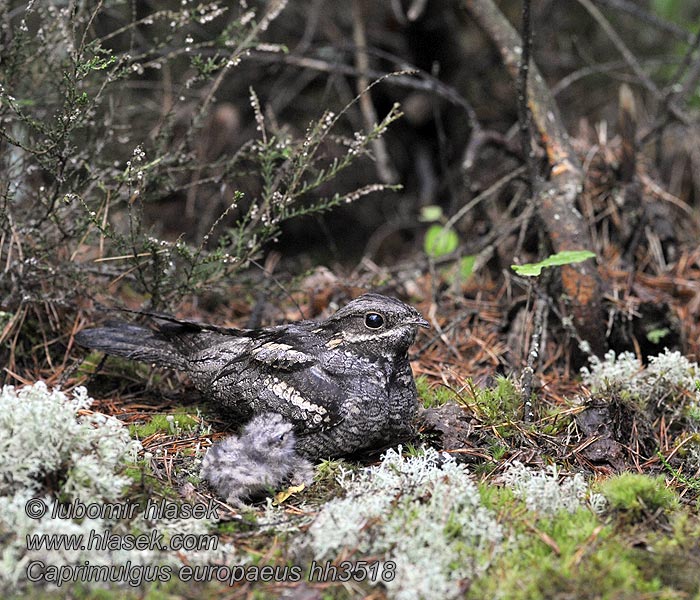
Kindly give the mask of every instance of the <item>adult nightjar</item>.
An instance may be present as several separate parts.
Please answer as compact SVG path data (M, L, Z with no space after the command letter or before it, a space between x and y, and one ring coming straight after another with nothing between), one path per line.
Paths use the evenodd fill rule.
M417 310L397 299L369 292L354 300L324 321L308 320L271 327L248 330L221 327L166 317L154 320L154 328L118 323L79 332L75 338L79 344L107 353L184 371L203 395L226 408L236 420L245 421L264 411L278 413L295 426L298 452L309 458L339 456L391 442L412 432L412 422L417 409L417 394L407 354L419 326L429 326Z

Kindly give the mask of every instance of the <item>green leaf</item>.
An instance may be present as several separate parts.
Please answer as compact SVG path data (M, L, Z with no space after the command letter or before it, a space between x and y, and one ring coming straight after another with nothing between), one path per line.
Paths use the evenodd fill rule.
M421 214L419 220L423 222L434 222L438 221L442 218L443 214L442 207L435 205L428 205L421 208Z
M474 267L476 259L476 255L470 255L462 258L460 262L460 273L462 280L466 281L470 277L473 272Z
M425 234L424 243L424 249L427 255L433 258L437 258L451 253L456 249L459 243L459 238L455 231L450 228L446 228L439 225L431 225Z
M511 267L518 275L527 276L540 276L542 268L549 267L566 265L580 262L596 256L593 252L585 250L576 250L574 251L565 251L554 254L539 262L535 263L529 263L522 265L511 265Z
M650 331L646 334L646 338L653 344L657 344L665 337L670 333L670 329L666 328L661 328L659 329L655 329Z

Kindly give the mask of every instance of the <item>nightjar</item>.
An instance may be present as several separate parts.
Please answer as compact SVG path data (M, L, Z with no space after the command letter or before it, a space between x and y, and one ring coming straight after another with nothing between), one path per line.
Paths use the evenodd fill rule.
M277 487L288 478L293 485L310 484L313 480L313 467L311 463L297 454L295 447L296 440L292 424L276 413L263 413L254 417L243 429L240 436L232 435L213 445L203 459L201 475L230 505L241 506L243 498L249 498L264 490Z
M104 352L179 370L188 374L196 388L207 398L227 409L235 419L243 422L262 412L276 412L294 425L298 451L309 458L335 457L382 445L411 433L417 406L417 394L407 353L416 336L417 327L429 325L414 308L394 298L370 292L354 300L324 321L309 320L253 330L228 328L165 317L157 318L154 329L123 323L80 331L76 336L77 343Z

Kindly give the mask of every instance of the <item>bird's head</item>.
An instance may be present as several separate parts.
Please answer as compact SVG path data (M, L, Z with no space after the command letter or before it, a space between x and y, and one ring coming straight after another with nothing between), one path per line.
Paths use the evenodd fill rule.
M296 440L292 424L276 413L263 413L253 418L246 426L244 430L244 440L251 450L269 459L273 459L277 456L283 457L294 451Z
M396 356L406 352L415 339L418 327L429 327L428 323L416 309L395 298L373 293L369 293L361 296L346 305L329 318L328 322L336 332L329 343L330 348L334 344L352 345L354 350L362 354L370 355Z

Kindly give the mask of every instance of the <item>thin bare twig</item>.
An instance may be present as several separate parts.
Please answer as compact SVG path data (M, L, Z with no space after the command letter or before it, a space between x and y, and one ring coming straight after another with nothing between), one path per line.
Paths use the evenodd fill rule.
M576 208L576 201L582 189L583 175L580 162L574 150L555 101L536 64L532 61L529 65L528 84L529 93L527 100L532 116L533 125L541 136L551 168L548 180L538 192L538 214L542 219L553 247L556 252L592 247L590 236L582 217ZM596 354L603 355L607 346L602 320L601 289L602 284L597 269L589 260L582 263L564 266L560 271L562 286L570 300L575 326L580 333L587 338ZM462 0L465 6L496 46L508 71L514 80L518 77L523 41L493 0Z
M688 46L688 48L676 72L667 87L667 93L671 94L675 93L675 89L685 76L686 81L683 84L682 89L676 94L676 98L682 98L694 89L697 82L697 74L700 62L697 60L693 63L693 57L700 47L700 29L697 30ZM694 68L689 71L691 63Z
M634 55L620 37L606 17L602 13L590 0L577 0L589 13L598 24L614 45L637 77L647 90L649 90L658 101L664 103L664 95L643 69ZM667 104L668 111L676 119L685 124L689 124L691 120L687 114L676 106L672 104Z
M517 108L522 150L526 163L528 174L528 186L531 197L538 189L538 169L532 143L532 116L528 104L528 81L530 62L530 53L532 42L531 9L530 0L522 0L522 19L521 30L522 48L521 57L516 80L517 100Z
M523 418L524 422L532 422L534 418L534 408L532 400L532 395L533 379L536 366L539 359L540 349L540 339L542 335L544 312L548 302L538 296L535 303L535 315L530 350L528 357L527 364L523 371L521 378L522 392Z
M587 77L624 69L628 66L624 60L616 60L593 64L591 64L576 70L563 77L550 89L553 96L557 96L573 84ZM668 56L649 59L639 62L645 68L656 68L680 63L678 57L674 56Z
M198 109L193 117L188 131L188 135L184 136L180 146L183 147L186 142L191 142L191 136L193 136L197 127L207 113L210 105L214 100L216 94L230 71L237 65L240 58L247 50L258 35L266 30L272 20L276 18L285 5L284 0L276 0L269 3L265 12L259 21L229 55L228 59L212 83Z
M494 194L511 181L525 173L525 167L519 167L505 175L488 188L476 196L456 213L450 217L444 227L448 229L450 228L477 205Z
M696 59L693 64L693 57L700 47L700 29L696 33L674 75L664 90L664 102L659 108L655 121L649 130L641 136L641 142L646 143L661 134L670 122L669 109L671 105L680 109L685 103L687 98L697 86L700 76L700 59Z
M399 59L390 53L367 49L368 54L384 57L395 62L404 70L411 71L412 75L394 76L386 80L387 84L422 91L433 93L464 110L467 115L470 127L474 129L479 128L478 120L474 109L467 101L455 88L445 84L428 73ZM281 63L322 72L357 77L361 74L355 67L339 62L331 62L311 57L275 54L258 52L251 52L248 60ZM388 72L368 69L365 75L373 79L385 77Z
M369 90L369 79L367 73L369 69L369 60L367 52L367 42L361 4L364 0L352 0L353 38L355 45L355 62L358 73L356 84L356 89L359 96L359 105L367 131L371 131L378 123L378 119ZM391 184L396 182L398 178L396 173L392 166L385 142L381 136L371 141L375 157L377 172L380 181L386 184Z
M692 39L692 34L677 24L661 18L657 15L649 11L645 7L645 3L629 0L596 0L596 4L601 4L618 11L627 13L637 19L646 23L659 30L669 34L680 40L690 43Z

